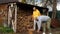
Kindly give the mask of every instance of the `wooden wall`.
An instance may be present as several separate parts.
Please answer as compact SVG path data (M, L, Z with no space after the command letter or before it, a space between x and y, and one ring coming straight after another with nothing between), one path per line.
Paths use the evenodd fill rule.
M7 18L7 9L9 9L7 8L8 6L7 4L2 4L0 5L0 12L1 14L0 14L0 25L3 24L4 21L4 18ZM3 12L2 11L3 11ZM1 12L2 12L2 13Z

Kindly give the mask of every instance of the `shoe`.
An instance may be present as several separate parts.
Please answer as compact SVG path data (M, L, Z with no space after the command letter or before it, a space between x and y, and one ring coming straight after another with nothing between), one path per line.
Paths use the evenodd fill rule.
M53 33L48 33L51 34Z
M45 32L42 33L45 34Z

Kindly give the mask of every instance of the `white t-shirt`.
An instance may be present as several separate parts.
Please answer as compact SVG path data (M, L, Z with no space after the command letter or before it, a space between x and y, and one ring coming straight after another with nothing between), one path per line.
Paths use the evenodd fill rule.
M42 16L38 16L37 19L40 21L48 21L46 20L50 19L50 17L45 15L40 15Z

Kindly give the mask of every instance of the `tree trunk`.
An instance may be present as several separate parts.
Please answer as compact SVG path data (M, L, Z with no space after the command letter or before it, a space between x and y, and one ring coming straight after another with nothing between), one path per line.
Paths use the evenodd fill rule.
M53 0L53 9L52 18L55 18L56 16L56 12L57 0Z
M56 20L56 13L57 7L56 9L57 5L57 0L53 0L53 10L52 17L52 21L51 25L54 27L59 27L59 22L57 18Z

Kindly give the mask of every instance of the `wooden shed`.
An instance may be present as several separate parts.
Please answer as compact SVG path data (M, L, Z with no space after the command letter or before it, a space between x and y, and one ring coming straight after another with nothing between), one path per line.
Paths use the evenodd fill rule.
M9 23L10 25L12 21L13 27L13 29L14 31L19 33L20 32L27 31L27 29L33 28L33 21L31 20L31 16L33 12L33 7L35 7L42 13L47 14L48 10L48 8L45 8L32 5L28 4L26 4L19 2L16 0L0 0L0 25L5 22L3 21L6 20L9 27ZM10 18L11 16L9 15L13 15L12 18ZM47 10L45 12L42 10ZM12 12L12 14L9 13ZM53 23L52 23L52 24L56 25ZM52 20L52 22L53 22L53 21Z

